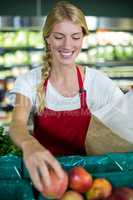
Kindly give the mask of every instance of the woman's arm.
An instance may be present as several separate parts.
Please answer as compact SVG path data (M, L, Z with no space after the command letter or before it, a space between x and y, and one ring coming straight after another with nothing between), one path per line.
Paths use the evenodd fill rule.
M13 111L12 117L12 121L10 127L10 136L14 143L22 149L23 149L23 147L24 143L28 141L33 139L33 137L29 134L27 124L28 119L31 108L31 103L29 99L30 98L25 97L25 96L20 94L16 94L16 100L15 105Z
M28 131L28 129L27 124L30 111L32 106L30 100L30 99L25 96L20 94L16 94L16 99L15 106L13 112L12 121L10 127L10 136L14 143L19 146L22 150L23 154L23 158L26 166L28 170L33 183L38 190L41 191L43 190L42 183L41 181L42 178L44 183L49 186L51 182L49 172L49 167L53 169L59 178L63 178L64 177L64 173L59 163L58 162L51 153L36 140ZM41 179L40 178L40 173L41 175Z

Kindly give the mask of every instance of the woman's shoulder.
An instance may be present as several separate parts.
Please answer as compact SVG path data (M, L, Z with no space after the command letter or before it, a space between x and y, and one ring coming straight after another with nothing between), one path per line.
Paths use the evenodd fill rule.
M41 67L37 67L35 68L30 70L21 76L19 76L25 78L34 79L41 78Z
M16 96L16 93L22 94L23 95L29 98L30 98L30 99L32 103L32 105L35 105L36 92L38 83L39 83L41 75L41 68L40 67L30 70L24 74L20 75L16 80L14 84L14 86L12 90L11 90L9 94L10 98L9 96L12 105L14 105L15 100Z
M41 78L41 67L37 67L37 68L29 70L29 71L21 75L17 78L17 81L22 82L26 81L25 82L27 83L32 84L38 84L40 82Z
M92 67L85 66L85 72L86 70L85 77L86 81L89 80L94 80L92 81L96 80L94 81L99 80L97 81L101 80L103 83L103 80L108 79L110 78L106 75L108 74L106 74L100 70Z
M112 88L116 87L116 83L114 82L113 81L107 74L102 71L98 69L87 67L86 68L86 72L85 79L84 83L86 88L88 88L88 86L93 87L93 89L96 88L100 90L101 90L101 87L104 92L104 88L106 90L108 88Z
M99 75L102 76L108 76L106 74L99 69L93 67L85 66L86 73L89 74L87 73L91 74L90 73L95 76Z

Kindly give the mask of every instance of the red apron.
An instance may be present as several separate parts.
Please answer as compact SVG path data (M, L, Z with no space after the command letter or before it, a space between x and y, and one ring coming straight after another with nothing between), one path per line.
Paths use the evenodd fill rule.
M33 134L36 139L46 148L53 154L57 156L58 155L84 155L86 154L85 147L85 140L87 132L91 117L91 114L87 106L86 99L86 92L83 87L83 83L80 71L77 66L77 72L79 87L79 92L80 98L81 108L69 111L55 111L44 107L44 111L41 115L35 114L34 119L34 130ZM48 80L46 80L44 84L45 92L47 88L47 84Z

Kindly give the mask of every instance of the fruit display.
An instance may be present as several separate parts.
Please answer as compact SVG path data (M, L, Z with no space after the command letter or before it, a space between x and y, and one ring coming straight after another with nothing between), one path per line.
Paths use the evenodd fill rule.
M49 171L51 178L51 186L46 186L42 179L43 186L43 190L41 194L32 187L33 194L36 198L28 198L28 200L34 199L39 200L46 200L50 199L55 200L133 200L133 185L132 181L133 177L133 166L132 162L133 158L133 153L114 153L105 155L97 156L86 156L88 157L80 156L68 156L60 157L59 160L64 170L64 179L59 179L50 167ZM6 146L10 146L10 143L3 145L4 140L1 140L0 146L3 146L3 147L4 153L7 148L6 154L15 152L15 155L11 155L1 156L0 163L0 177L5 183L10 180L14 184L16 180L21 182L22 180L26 180L32 186L30 178L27 170L25 166L21 162L21 158L16 156L16 149L14 149L12 145L10 149ZM93 180L90 183L89 188L84 189L84 192L79 192L76 190L71 188L70 183L71 177L73 181L74 179L73 185L77 186L78 181L78 187L83 188L88 179L89 175L89 180ZM121 170L115 167L111 163L107 157L108 155L118 163L123 168ZM0 128L0 132L2 135L6 132L3 132L3 128ZM8 192L10 187L8 185L7 192ZM20 179L21 175L23 178ZM77 165L76 167L75 162ZM19 191L16 192L19 193Z
M57 178L55 174L51 171L50 171L52 183L49 187L49 188L44 185L44 189L42 193L44 197L44 198L58 200L56 199L65 200L133 200L133 189L130 188L125 186L118 187L114 188L111 182L104 177L100 178L102 177L97 178L95 177L83 167L81 166L73 166L69 171L65 172L64 173L64 178L62 181Z

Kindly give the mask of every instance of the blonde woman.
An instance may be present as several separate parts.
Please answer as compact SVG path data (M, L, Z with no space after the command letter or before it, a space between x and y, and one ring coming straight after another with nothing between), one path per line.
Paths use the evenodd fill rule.
M15 104L13 113L13 117L10 129L10 135L15 144L16 144L23 150L23 158L34 185L40 191L42 191L42 187L39 174L41 175L45 184L49 185L51 181L49 174L49 166L53 169L59 178L63 178L63 171L55 156L58 155L85 155L85 140L92 113L103 107L110 102L114 102L123 95L121 91L107 76L96 70L91 68L78 66L75 64L75 60L81 49L84 36L88 35L89 33L84 15L80 9L69 3L60 1L55 6L48 15L43 28L43 37L46 49L44 59L44 64L41 68L37 68L32 70L26 74L21 76L17 79L12 93L15 93ZM35 114L33 120L34 126L33 134L29 134L27 123L29 115L32 111Z

